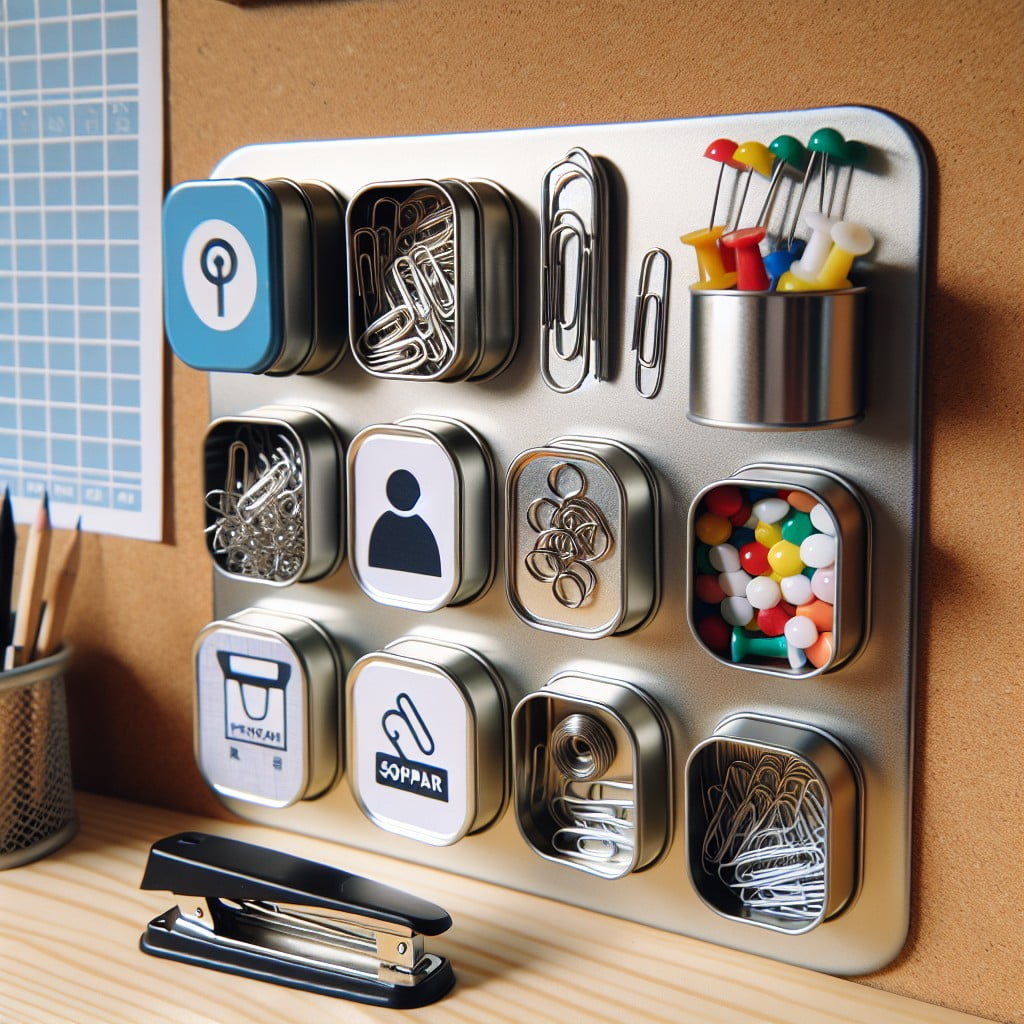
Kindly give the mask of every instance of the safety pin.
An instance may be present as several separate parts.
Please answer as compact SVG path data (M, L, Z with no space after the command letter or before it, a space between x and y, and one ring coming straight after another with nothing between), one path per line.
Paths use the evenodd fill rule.
M667 318L672 264L670 255L663 248L652 248L646 252L642 260L634 309L634 322L631 349L636 354L635 385L637 392L643 397L649 399L656 397L662 387L667 339ZM655 377L650 387L645 387L645 375ZM657 281L653 280L658 262L661 270ZM653 306L653 326L649 323ZM648 337L650 341L649 351L646 344Z

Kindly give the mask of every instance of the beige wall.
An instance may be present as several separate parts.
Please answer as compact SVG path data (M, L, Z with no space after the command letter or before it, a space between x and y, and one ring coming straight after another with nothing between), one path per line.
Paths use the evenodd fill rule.
M238 8L211 0L169 0L167 19L170 179L205 176L223 154L251 141L403 134L688 116L852 103L880 106L905 117L927 137L935 155L934 262L929 301L924 440L924 491L913 926L900 960L865 983L998 1019L1024 1021L1022 847L1024 738L1017 634L1021 620L1020 493L1022 388L1021 101L1024 96L1024 4L1000 2L720 3L594 2L442 3L423 0L269 3ZM78 652L71 691L76 778L86 788L179 808L218 813L194 768L191 752L190 644L212 613L210 570L202 539L199 448L207 420L205 377L169 361L167 543L160 546L89 536L72 629Z

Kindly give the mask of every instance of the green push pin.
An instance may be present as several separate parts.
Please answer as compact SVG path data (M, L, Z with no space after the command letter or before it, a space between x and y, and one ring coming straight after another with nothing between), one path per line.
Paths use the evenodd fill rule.
M745 661L749 656L758 657L784 659L788 658L788 642L784 634L774 637L752 635L740 627L733 627L730 644L730 655L733 663L739 663Z
M847 156L846 141L836 129L825 127L814 132L809 139L806 147L810 154L803 178L795 212L793 226L790 233L787 247L791 247L811 176L817 166L821 167L819 211L823 213L825 184L829 158L839 164L845 163Z
M783 170L788 166L798 171L804 171L809 155L805 147L792 135L779 135L769 144L768 148L775 158L775 164L765 200L754 226L762 226L780 181Z

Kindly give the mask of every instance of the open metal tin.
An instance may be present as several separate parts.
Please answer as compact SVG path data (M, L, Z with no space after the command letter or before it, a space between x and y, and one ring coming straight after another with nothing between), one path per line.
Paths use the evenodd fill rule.
M703 901L719 915L786 934L804 934L842 911L854 897L860 872L861 780L855 761L839 741L816 727L753 714L736 714L720 723L713 736L696 745L686 764L686 816L687 866L691 883Z
M690 568L687 590L687 616L692 631L704 649L723 664L761 674L808 678L836 669L854 657L866 639L869 627L868 604L870 591L871 529L866 502L850 484L831 472L816 468L761 464L746 467L700 490L691 505L688 520ZM772 522L757 521L759 508Z
M564 672L521 700L512 715L514 792L518 827L527 844L543 858L607 879L620 878L655 864L667 847L671 829L671 763L667 730L658 706L634 685L577 672Z
M204 444L204 482L207 546L216 569L228 577L277 586L322 578L336 570L344 555L342 445L327 417L312 409L274 405L215 420L208 428Z
M619 441L565 435L544 447L524 451L513 460L506 477L506 590L510 606L523 621L539 629L592 639L627 632L642 626L654 614L660 597L658 488L652 472L642 457Z
M349 330L353 354L364 370L381 378L407 380L484 380L500 372L510 361L518 340L518 234L515 208L505 191L493 181L449 179L373 183L357 191L347 209Z
M365 655L352 666L347 683L348 757L349 785L363 813L382 829L434 846L447 846L494 823L504 808L508 794L507 701L503 685L494 670L480 655L465 646L411 635L394 641L383 650Z
M206 626L196 639L193 651L196 687L194 737L197 766L208 785L222 796L277 809L320 796L333 786L341 771L341 685L343 670L340 654L326 631L312 619L295 614L251 608Z
M438 416L413 416L391 424L371 425L358 433L349 447L347 464L350 567L358 584L369 597L382 604L428 612L474 600L488 588L494 575L494 469L489 449L477 433L461 422Z
M863 330L866 288L826 292L752 292L697 290L691 291L690 394L689 419L707 425L745 429L804 429L847 426L862 418L864 410Z

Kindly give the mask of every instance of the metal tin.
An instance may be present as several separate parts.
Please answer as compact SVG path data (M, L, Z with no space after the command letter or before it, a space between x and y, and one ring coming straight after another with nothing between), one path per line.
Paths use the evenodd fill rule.
M862 647L869 629L868 598L870 593L871 535L870 519L866 503L852 485L835 474L823 469L765 464L755 464L740 469L730 477L708 485L699 492L691 504L688 520L689 549L691 554L690 582L687 588L687 616L693 634L704 649L723 664L757 673L799 678L810 678L835 669L851 660ZM823 507L834 528L834 597L831 634L831 653L818 659L821 665L809 660L798 667L789 662L785 651L775 654L758 654L758 643L747 644L748 652L740 656L748 637L745 629L730 651L719 653L710 647L699 630L699 618L702 607L695 591L696 579L700 571L697 561L697 522L705 509L704 500L709 493L722 486L735 486L755 499L758 492L797 491ZM784 635L779 641L781 647L786 639Z
M523 698L512 714L514 794L519 830L529 846L543 858L604 878L620 878L654 865L667 848L671 831L671 761L667 728L656 704L632 684L576 672L555 675L542 689Z
M194 730L196 761L206 783L222 796L278 809L323 795L334 785L341 771L341 656L326 631L311 619L294 614L251 608L206 626L198 636L193 649L196 692Z
M814 726L753 714L736 714L719 723L713 736L696 745L686 764L686 801L687 867L691 883L703 901L718 914L737 921L788 934L802 934L839 913L852 902L860 874L861 798L862 781L855 760L838 740ZM757 817L746 818L748 786L759 787ZM766 873L780 869L789 876L774 883ZM723 855L736 855L718 870L710 870ZM729 832L727 851L720 848L720 837ZM750 877L734 877L745 865ZM775 818L775 804L780 804L781 818Z
M344 478L341 470L342 444L328 419L313 409L274 405L214 421L208 429L204 444L204 492L206 496L207 546L216 569L228 577L279 586L319 579L335 571L344 556ZM238 461L248 462L245 470L239 468Z
M492 667L475 651L454 643L412 636L403 637L358 660L350 671L347 684L349 785L363 813L380 828L430 845L447 846L488 827L500 816L508 796L508 774L506 741L508 713L505 689Z
M655 612L660 598L658 492L655 478L644 460L626 445L607 439L568 436L554 439L547 447L527 450L514 459L506 476L506 590L510 606L524 622L543 630L592 639L631 631L645 624Z
M337 279L338 263L344 256L344 201L332 187L322 182L303 181L295 183L306 205L312 260L312 271L307 287L311 287L313 325L312 330L313 343L305 359L294 372L303 375L317 375L333 369L346 354L348 340L345 290L339 287Z
M382 378L408 380L482 380L499 373L512 358L518 338L518 293L517 219L510 198L495 182L479 180L420 179L369 184L354 195L347 209L349 330L353 354L365 371ZM432 210L425 214L417 212L417 203L425 197ZM445 214L451 224L437 222Z
M477 433L461 422L438 416L415 416L390 424L371 425L358 433L349 446L347 465L348 495L348 537L351 569L357 582L367 595L378 603L427 612L472 601L486 591L494 574L494 468L489 450Z
M861 418L864 411L863 330L866 289L856 288L841 291L749 293L711 290L691 292L690 398L689 419L708 425L746 429L803 429L848 426Z

